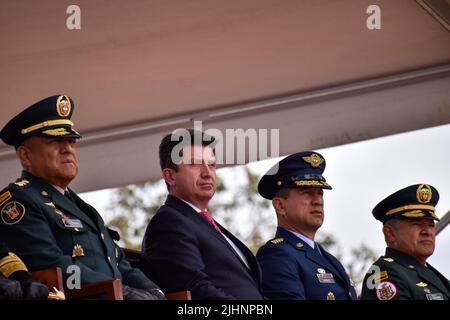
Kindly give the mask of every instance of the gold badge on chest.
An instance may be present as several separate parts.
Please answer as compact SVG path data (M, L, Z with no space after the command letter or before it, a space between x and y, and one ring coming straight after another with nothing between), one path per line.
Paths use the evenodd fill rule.
M81 245L77 244L73 247L73 250L72 257L78 257L85 256L83 247Z

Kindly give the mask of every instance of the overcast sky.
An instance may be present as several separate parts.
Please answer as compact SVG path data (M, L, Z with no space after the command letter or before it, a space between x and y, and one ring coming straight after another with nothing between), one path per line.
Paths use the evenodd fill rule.
M334 235L346 251L363 243L376 250L377 254L383 254L385 245L381 230L381 223L374 219L371 213L374 206L381 200L392 193L400 189L413 184L425 183L433 185L440 192L440 200L436 208L438 217L442 217L450 208L450 124L442 126L405 133L326 149L318 150L325 158L327 164L324 175L334 190L325 191L325 222L321 229ZM450 278L450 226L438 235L435 253L428 261L448 278ZM108 204L110 191L106 190L81 194L83 198L95 207L102 213ZM250 164L252 170L262 175L279 159L272 159Z

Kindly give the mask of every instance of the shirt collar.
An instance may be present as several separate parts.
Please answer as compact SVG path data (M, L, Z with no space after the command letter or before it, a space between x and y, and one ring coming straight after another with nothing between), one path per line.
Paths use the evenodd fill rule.
M66 188L65 190L62 188L58 186L52 184L53 187L63 195L64 195L65 191L69 190Z
M189 202L186 201L180 198L179 199L187 204L194 209L197 213L203 211L201 210L197 207Z
M287 230L305 242L313 249L315 248L315 241L310 239L302 234L300 233L294 232L296 231Z

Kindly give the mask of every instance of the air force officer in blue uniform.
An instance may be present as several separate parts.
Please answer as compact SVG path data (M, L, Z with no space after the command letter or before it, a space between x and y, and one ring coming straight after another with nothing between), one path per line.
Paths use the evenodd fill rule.
M332 189L322 175L325 168L325 160L321 155L315 152L302 152L288 156L282 160L264 175L258 185L258 192L265 198L271 200L277 215L278 226L275 238L269 241L258 250L257 257L262 269L263 285L263 292L268 298L286 300L290 299L313 300L341 300L356 299L356 292L345 270L339 261L316 242L314 240L316 232L321 226L324 220L323 189Z

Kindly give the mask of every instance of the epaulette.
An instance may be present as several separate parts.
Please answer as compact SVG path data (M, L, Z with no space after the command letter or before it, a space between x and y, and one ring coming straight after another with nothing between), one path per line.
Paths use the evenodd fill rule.
M276 238L269 241L273 244L279 244L283 242L284 240L284 238Z

